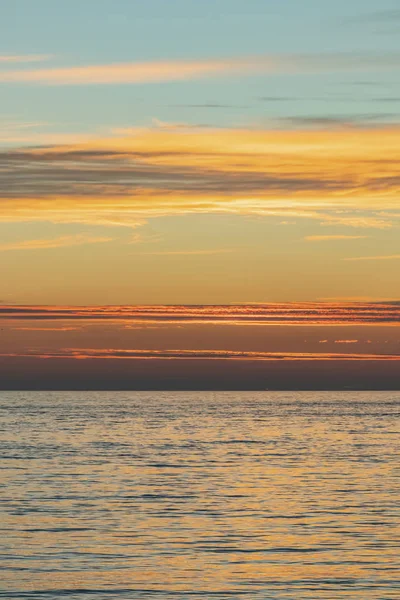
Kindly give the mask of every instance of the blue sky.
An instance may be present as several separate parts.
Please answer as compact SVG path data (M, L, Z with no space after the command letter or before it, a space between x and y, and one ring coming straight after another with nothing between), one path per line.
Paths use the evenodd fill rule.
M169 58L198 57L228 54L275 52L310 52L367 50L376 49L397 51L398 45L395 36L383 35L394 27L392 11L399 10L397 0L359 0L330 2L325 0L245 0L152 0L145 2L126 0L72 0L65 2L50 0L14 0L1 8L3 49L14 52L50 52L59 55L61 60L71 58L82 61L123 60L129 56L131 60L154 59L164 56Z
M397 0L358 0L333 2L317 0L246 0L151 0L144 2L125 0L70 0L66 2L50 0L13 0L0 8L0 55L50 55L49 61L35 64L2 64L1 69L47 68L164 60L198 60L273 55L313 55L345 53L352 55L399 55L398 35L400 16ZM197 80L147 84L102 86L45 86L34 84L1 84L2 106L1 121L39 124L34 129L43 133L68 131L85 132L111 127L125 127L151 124L153 118L163 121L219 126L269 125L270 121L296 117L331 117L348 118L355 116L371 120L396 121L399 107L399 83L398 68L332 69L315 73L283 73L214 77Z

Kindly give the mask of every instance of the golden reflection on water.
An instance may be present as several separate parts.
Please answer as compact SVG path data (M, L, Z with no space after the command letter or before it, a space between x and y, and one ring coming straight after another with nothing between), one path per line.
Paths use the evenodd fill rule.
M398 393L330 392L190 393L0 393L0 403L5 425L3 431L5 453L2 502L3 586L2 598L152 598L223 598L378 599L400 597L398 546L399 535L398 502L399 397Z

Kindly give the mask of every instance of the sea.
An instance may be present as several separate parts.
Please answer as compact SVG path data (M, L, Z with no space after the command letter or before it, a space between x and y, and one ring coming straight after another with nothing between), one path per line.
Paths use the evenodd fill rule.
M194 599L306 600L386 600L400 598L400 392L98 392L0 392L1 430L2 443L0 524L1 568L0 598L44 600Z

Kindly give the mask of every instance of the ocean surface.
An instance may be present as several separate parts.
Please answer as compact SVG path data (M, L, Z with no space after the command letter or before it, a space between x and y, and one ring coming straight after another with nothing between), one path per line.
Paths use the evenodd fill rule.
M400 392L217 392L43 392L0 392L2 450L1 475L1 598L42 600L197 599L350 599L400 599Z

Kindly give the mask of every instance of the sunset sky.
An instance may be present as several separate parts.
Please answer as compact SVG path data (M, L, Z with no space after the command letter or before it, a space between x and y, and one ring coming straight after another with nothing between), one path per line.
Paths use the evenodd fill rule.
M397 0L359 0L330 2L318 0L150 0L141 3L128 0L13 0L0 6L0 387L76 386L91 387L101 371L99 387L164 386L195 387L209 377L209 386L269 387L324 386L399 387L400 261L400 10Z

